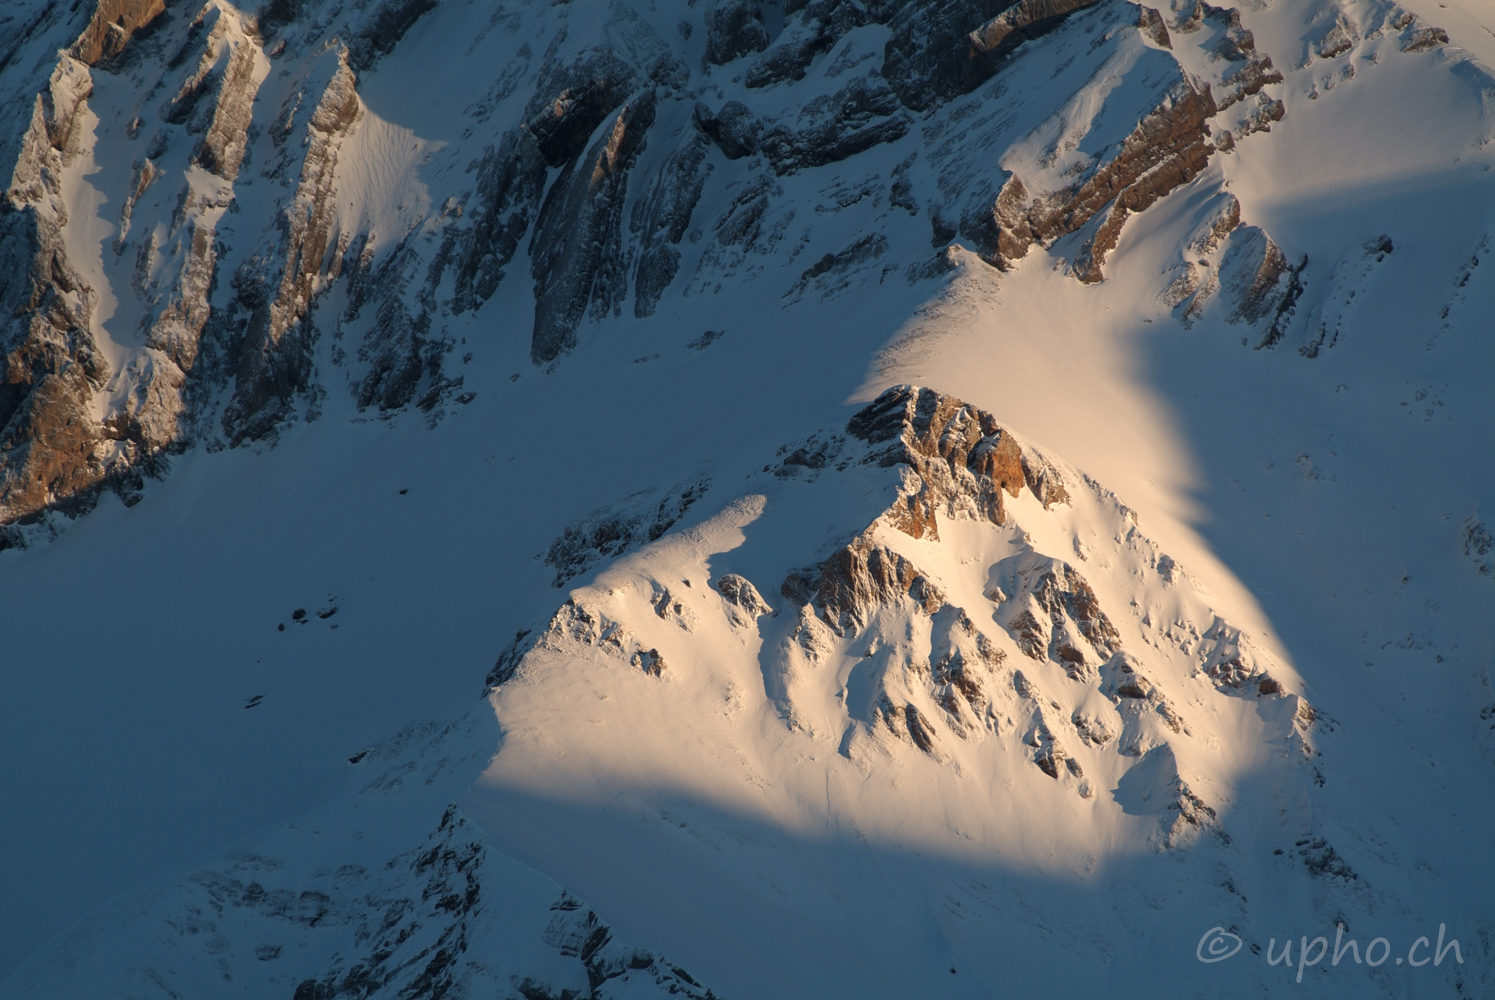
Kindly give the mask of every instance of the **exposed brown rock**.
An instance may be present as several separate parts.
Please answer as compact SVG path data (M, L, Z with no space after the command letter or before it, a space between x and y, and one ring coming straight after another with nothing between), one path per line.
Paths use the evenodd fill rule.
M1410 53L1422 51L1449 44L1450 38L1444 29L1437 27L1425 27L1415 30L1402 47L1402 51Z
M1040 661L1047 659L1049 639L1048 628L1030 609L1024 609L1008 621L1006 628L1025 655Z
M1024 479L1030 489L1046 509L1055 504L1069 502L1069 497L1062 478L1057 469L1042 457L1029 451L1022 456L1022 464Z
M925 718L918 708L910 703L896 704L886 694L882 694L874 707L875 716L883 722L890 734L897 738L910 740L918 749L936 760L946 759L937 745L936 732L931 721Z
M1076 708L1071 717L1071 723L1084 742L1098 747L1103 746L1115 738L1114 715L1110 718Z
M821 619L839 634L866 627L878 608L899 602L906 597L927 615L943 606L944 599L937 587L905 557L861 535L817 567L792 574L781 587L782 595L799 605L810 605Z
M1017 497L1026 479L1022 451L1013 438L997 424L991 415L957 399L927 389L897 385L882 394L848 422L848 433L875 446L890 442L868 457L885 467L903 464L911 470L897 501L887 514L889 523L913 537L938 537L935 511L942 510L948 515L967 507L996 524L1006 523L1002 492Z
M1273 65L1270 56L1257 50L1252 32L1244 27L1239 11L1233 8L1220 8L1201 2L1195 6L1203 17L1221 28L1222 35L1213 54L1220 60L1242 64L1223 75L1221 91L1217 96L1219 108L1223 110L1244 99L1258 94L1265 85L1283 82L1284 77Z
M69 51L73 57L90 66L119 54L136 31L149 23L166 10L164 0L97 0L97 6L87 26Z
M1139 7L1137 27L1141 33L1162 48L1171 49L1172 45L1166 24L1161 14L1156 8L1145 7Z
M1055 209L1030 211L1026 220L1032 239L1049 241L1080 228L1110 201L1110 208L1096 232L1075 259L1073 267L1080 280L1087 282L1101 281L1103 260L1116 244L1128 215L1144 210L1161 197L1195 178L1215 150L1206 123L1217 111L1210 89L1197 90L1183 83L1165 103L1142 120L1123 144L1120 152Z
M1060 561L1031 555L1014 558L1011 570L1000 564L994 570L1010 593L999 588L992 592L1000 598L997 618L1025 654L1038 661L1049 661L1061 666L1072 679L1085 680L1094 675L1093 662L1111 657L1120 647L1120 635L1101 607L1091 586L1071 567Z
M1332 59L1350 50L1359 39L1353 25L1340 13L1334 23L1316 47L1318 57L1326 59Z
M1078 777L1083 777L1083 772L1078 762L1069 756L1046 723L1038 721L1025 740L1033 749L1032 761L1048 776L1055 779L1059 779L1061 767Z
M932 754L935 750L935 742L933 730L927 725L916 707L910 704L905 706L903 714L909 735L917 747L927 754Z
M755 623L758 617L773 613L752 583L745 578L735 574L725 574L717 580L715 585L728 607L733 622L740 627L749 627Z
M86 510L109 471L97 447L102 431L92 414L92 399L111 374L91 332L91 319L96 295L69 262L61 228L68 222L60 181L65 164L75 155L79 113L92 89L90 73L83 62L61 53L45 94L36 98L14 170L0 206L0 372L0 525L32 515L57 502L73 499Z
M0 436L0 447L6 452L1 485L12 517L36 511L56 500L90 489L101 481L105 470L93 453L100 434L90 411L91 389L78 366L69 364L58 374L46 373L36 381ZM12 356L7 358L7 369L11 367Z
M1131 656L1120 652L1101 667L1102 681L1101 692L1116 701L1124 717L1139 718L1149 712L1157 715L1173 733L1187 733L1187 727L1172 703L1160 690L1138 671ZM1133 745L1122 749L1124 753L1135 754L1140 752L1140 747Z
M650 648L637 651L630 657L630 663L635 666L656 677L660 676L666 668L666 663L657 649Z
M135 289L149 309L144 323L148 352L133 363L127 375L135 383L122 408L107 421L107 432L147 455L161 452L187 437L187 401L183 392L200 354L202 335L210 316L209 300L218 265L215 217L233 203L233 190L227 183L215 191L205 185L184 185L162 247L154 231L146 231L136 253L140 266ZM165 119L183 123L200 137L193 158L205 169L232 183L243 162L258 84L259 40L252 22L228 8L206 7L196 17L189 38L199 38L197 61L165 108ZM135 203L160 175L150 158L138 162L135 182L123 208L116 252L124 252Z
M1098 0L1020 0L1006 10L969 33L969 59L974 63L989 57L1023 36L1022 32L1041 22L1067 14L1096 2Z
M1274 346L1285 333L1285 324L1302 290L1299 274L1307 264L1306 256L1296 265L1290 265L1279 247L1264 231L1256 227L1243 225L1232 233L1220 267L1220 282L1233 304L1230 321L1256 325L1271 316L1272 322L1258 347Z
M657 649L644 649L623 624L612 619L593 606L574 597L567 600L554 614L545 628L537 633L530 630L519 630L511 644L497 659L486 680L486 686L490 688L511 680L524 664L526 656L536 649L565 652L569 643L600 649L658 676L666 667Z
M1176 796L1169 806L1170 810L1178 813L1178 819L1192 826L1217 826L1217 813L1189 788L1181 778L1176 783Z
M1221 33L1214 55L1229 66L1218 79L1218 95L1208 82L1197 83L1187 76L1180 80L1157 108L1147 115L1109 158L1081 174L1070 187L1054 191L1034 190L1029 179L1010 173L991 205L962 218L961 231L974 242L984 259L1003 270L1026 255L1035 243L1046 245L1099 219L1095 229L1072 261L1072 271L1082 282L1102 281L1105 258L1115 248L1128 218L1199 175L1217 148L1209 123L1223 109L1254 95L1259 103L1240 121L1239 133L1266 129L1283 115L1283 105L1260 94L1263 86L1283 80L1268 56L1256 51L1253 34L1242 26L1238 12L1199 3L1184 14L1177 30L1197 31L1208 19ZM1172 47L1167 28L1156 10L1143 8L1135 27L1160 46ZM1025 6L1019 3L973 34L973 45L982 38L1004 39L1005 26Z
M975 625L962 609L947 606L937 611L930 668L930 678L936 698L950 715L958 717L960 713L956 698L957 694L978 716L984 713L989 704L981 677L1002 664L1007 657Z
M209 7L199 17L199 23L211 14L215 19L196 70L184 85L183 95L211 88L210 115L202 114L199 119L207 119L207 125L196 154L196 161L206 169L230 181L236 178L245 153L247 132L258 87L255 77L259 45L253 28L236 15Z

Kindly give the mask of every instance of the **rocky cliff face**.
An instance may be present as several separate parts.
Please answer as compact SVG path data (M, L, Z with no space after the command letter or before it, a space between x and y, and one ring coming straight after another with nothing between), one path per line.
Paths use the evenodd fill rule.
M1033 249L1070 241L1068 268L1082 282L1099 282L1129 218L1199 176L1209 163L1285 114L1272 89L1284 79L1235 10L1198 3L1161 11L1112 0L953 0L931 5L792 3L781 12L735 0L694 11L668 33L637 15L617 14L596 36L572 29L565 14L504 14L502 68L494 85L467 107L453 158L469 157L462 183L406 199L384 230L359 205L382 127L364 121L358 76L376 69L438 5L406 0L350 11L317 3L272 3L257 17L225 3L169 8L158 0L109 0L64 22L50 7L11 29L8 81L34 114L7 154L6 378L0 523L84 510L110 485L129 503L171 453L272 439L286 424L319 416L329 391L386 415L415 404L430 415L465 387L440 318L481 311L520 258L533 278L532 362L550 367L576 347L582 326L622 314L651 317L668 297L759 272L797 218L792 196L773 178L828 171L857 159L888 177L856 197L927 217L937 246L963 238L991 265L1008 270ZM1190 247L1163 293L1186 325L1223 288L1233 317L1273 346L1292 317L1304 266L1257 229L1234 235L1240 207ZM941 273L912 252L871 231L804 270L798 290L834 294L882 258L922 281ZM71 216L63 175L83 158L102 166L88 185L121 205L102 261L74 262L87 220ZM1441 44L1407 14L1360 26L1335 20L1313 51L1327 61L1376 36L1396 32L1408 52ZM62 38L68 42L43 81L18 69ZM1041 57L1071 66L1055 88L1020 67ZM330 348L316 303L338 297ZM696 217L725 194L731 205L713 218Z
M392 231L358 207L382 126L364 115L360 85L438 5L394 1L352 11L316 3L273 3L255 16L217 0L201 7L109 0L65 23L46 11L12 29L11 64L38 57L60 36L69 42L45 85L7 73L35 112L9 156L7 311L3 521L85 509L110 484L129 501L174 451L268 440L291 421L317 418L330 391L388 415L414 403L430 414L464 387L440 318L480 311L523 257L533 281L532 361L552 366L577 347L580 328L623 313L650 317L670 295L709 287L778 247L797 211L776 178L827 170L861 157L893 181L874 199L929 219L937 244L962 236L999 269L1075 233L1074 275L1097 282L1128 218L1199 174L1211 157L1283 114L1268 92L1281 78L1235 11L1200 4L1168 13L1108 2L951 2L913 6L816 2L773 10L734 0L694 11L668 34L640 16L619 13L597 34L578 31L563 14L513 12L493 21L508 37L497 82L465 111L466 127L448 157L470 157L462 184L407 200ZM112 239L99 261L73 262L85 220L72 218L63 175L80 156L101 166L86 184L119 205ZM886 237L873 231L806 270L800 286L829 294L891 251ZM1260 324L1288 294L1282 253L1263 253L1254 280L1237 282L1242 322ZM1044 88L1015 69L1030 49L1059 57L1074 47L1090 68ZM716 191L736 195L724 215L697 218ZM916 251L892 249L900 265L931 274ZM978 162L954 152L971 141L994 152ZM1022 92L1026 111L1016 117L995 110ZM317 302L332 296L342 314L317 318ZM1118 75L1140 86L1109 97Z
M83 279L69 258L63 232L70 218L64 192L64 171L82 152L91 79L88 65L63 52L43 92L34 96L6 191L0 243L6 256L0 308L7 321L0 345L5 349L5 377L0 393L0 445L7 457L0 469L0 510L7 521L87 492L100 481L106 469L96 451L103 434L91 412L93 392L102 388L113 372L95 336L94 317L99 292Z

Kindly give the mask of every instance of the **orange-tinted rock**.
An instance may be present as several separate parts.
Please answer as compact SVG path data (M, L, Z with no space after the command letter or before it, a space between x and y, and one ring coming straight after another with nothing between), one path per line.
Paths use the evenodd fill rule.
M812 604L820 618L838 632L865 627L878 608L896 603L906 597L926 614L933 614L944 602L943 596L936 586L906 558L862 535L835 553L807 577L791 577L780 590L790 599Z
M81 62L92 65L119 54L133 34L165 11L164 0L98 0L96 10L82 34L70 49L70 53Z
M951 515L956 505L971 504L979 514L999 525L1006 522L1002 493L1017 497L1027 479L1022 449L991 415L953 397L918 387L893 386L852 418L847 427L848 433L875 446L891 442L872 456L884 466L907 465L913 474L907 477L899 499L887 513L888 523L915 538L938 537L935 515L941 511Z

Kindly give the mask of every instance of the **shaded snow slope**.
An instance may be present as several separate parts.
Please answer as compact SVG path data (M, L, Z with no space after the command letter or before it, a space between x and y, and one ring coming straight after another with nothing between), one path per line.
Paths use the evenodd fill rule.
M1479 4L1329 2L1147 8L1125 3L559 5L110 3L72 10L34 2L0 13L0 88L20 112L5 127L0 603L3 621L3 995L565 996L891 996L1168 989L1228 998L1288 989L1303 936L1387 937L1395 957L1445 923L1463 962L1312 965L1292 987L1320 997L1489 993L1495 602L1490 410L1492 23ZM1195 946L1216 925L1246 943L1230 961L1201 965ZM1293 968L1266 960L1289 937Z

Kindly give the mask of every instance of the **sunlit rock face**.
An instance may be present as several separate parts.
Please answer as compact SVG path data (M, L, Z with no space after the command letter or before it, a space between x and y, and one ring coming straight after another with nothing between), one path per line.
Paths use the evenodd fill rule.
M481 309L518 264L533 282L532 362L552 366L576 347L579 326L630 311L648 318L665 296L736 275L746 260L779 253L797 201L774 177L835 172L879 146L897 156L886 203L929 218L937 244L959 235L999 268L1070 234L1088 230L1073 265L1080 281L1097 282L1129 216L1196 177L1215 153L1283 115L1268 88L1283 79L1234 10L1198 7L1169 16L1192 50L1180 61L1164 14L1119 3L792 4L782 10L753 3L713 4L674 25L616 12L598 31L578 32L561 13L507 11L480 31L506 40L472 53L471 91L439 98L462 101L466 128L440 154L465 172L441 192L418 180L388 220L369 208L371 175L401 168L377 161L392 136L365 112L359 84L415 30L441 32L439 6L424 0L342 10L310 3L272 4L263 11L125 2L13 24L12 86L35 112L11 123L10 278L3 516L8 521L87 509L105 488L130 501L172 453L273 440L287 424L316 417L328 392L351 393L360 408L435 410L463 389L440 318ZM89 186L108 195L111 238L98 260L71 261L66 171L90 159ZM1275 309L1290 265L1268 238L1255 275L1237 291L1249 322ZM1051 50L1080 45L1086 68L1067 67L1057 88L1008 68L1035 39ZM805 282L886 260L891 244L878 236L846 247L805 271ZM1014 99L1020 91L1027 123L970 113ZM698 206L737 191L733 210L707 219ZM1193 48L1208 54L1210 73L1192 72ZM45 45L72 36L49 69ZM975 140L983 156L959 155L959 141ZM716 97L730 73L735 98Z

